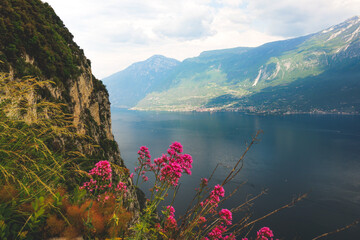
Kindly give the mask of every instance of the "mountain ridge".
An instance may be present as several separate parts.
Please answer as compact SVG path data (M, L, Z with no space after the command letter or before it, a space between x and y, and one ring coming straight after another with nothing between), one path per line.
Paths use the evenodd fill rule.
M345 96L353 90L338 90L347 88L348 83L360 93L360 87L358 83L358 70L360 55L360 19L357 15L341 23L315 33L296 38L266 43L258 47L249 48L243 47L206 51L195 57L186 59L172 68L165 81L166 88L154 88L150 91L131 109L138 110L179 111L235 111L281 113L319 112L340 113L359 113L360 109L358 100ZM332 105L324 105L320 99L308 94L306 89L312 89L313 94L329 98L336 96L341 104L332 103ZM263 97L270 94L272 105ZM283 94L285 88L293 95ZM277 95L281 95L283 99L275 100ZM346 78L342 82L342 72ZM306 97L310 98L305 101L300 101ZM318 79L323 85L317 83ZM336 80L331 76L337 76ZM299 99L294 99L295 95Z

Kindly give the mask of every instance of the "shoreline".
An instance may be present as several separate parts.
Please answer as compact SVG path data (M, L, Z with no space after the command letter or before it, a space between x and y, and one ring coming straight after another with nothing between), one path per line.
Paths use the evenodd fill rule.
M193 110L173 109L166 109L168 110L160 109L151 109L129 108L125 108L111 107L111 109L124 110L132 111L147 112L171 112L186 113L197 112L195 113L206 112L212 113L219 112L236 112L245 114L250 115L306 115L346 115L350 116L351 115L356 116L360 115L360 112L351 112L335 111L337 110L331 111L316 110L308 111L283 111L279 110L257 111L252 111L244 109L197 109Z

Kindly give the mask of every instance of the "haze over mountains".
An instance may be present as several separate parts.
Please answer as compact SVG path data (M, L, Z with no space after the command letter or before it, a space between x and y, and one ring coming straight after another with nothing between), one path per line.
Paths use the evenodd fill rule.
M182 62L156 55L143 62L135 63L126 69L110 76L103 80L108 89L112 106L142 110L184 111L212 111L217 110L255 112L260 113L306 113L310 112L345 113L360 113L360 18L356 16L344 22L314 34L287 40L268 43L255 48L243 47L202 52L198 57L186 59Z

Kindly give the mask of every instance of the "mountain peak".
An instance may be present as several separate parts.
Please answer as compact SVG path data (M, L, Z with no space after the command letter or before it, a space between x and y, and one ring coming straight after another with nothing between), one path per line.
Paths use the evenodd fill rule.
M360 19L360 15L356 15L346 20L346 23L348 21L359 20Z
M131 67L140 68L138 67L142 68L145 66L146 66L154 70L155 71L157 71L164 68L166 69L170 67L171 68L179 64L180 62L177 60L172 58L168 58L162 55L153 55L153 56L149 58L144 61L136 63L135 63L129 67Z
M342 25L346 24L347 25L352 24L350 25L356 24L360 22L360 15L355 15L357 16L354 16L346 20L342 23L341 23L337 25Z
M350 42L350 40L356 39L360 30L360 16L354 16L338 24L332 26L322 31L321 30L321 34L325 34L325 36L329 35L328 40L327 38L326 42L330 40L337 39L342 39L341 41L345 43ZM346 39L345 42L342 40Z
M157 54L155 55L154 55L147 59L147 60L160 59L164 59L168 58L162 55Z
M157 55L154 55L144 61L145 62L163 61L170 62L180 62L177 60L172 58L164 57L166 56L155 54Z

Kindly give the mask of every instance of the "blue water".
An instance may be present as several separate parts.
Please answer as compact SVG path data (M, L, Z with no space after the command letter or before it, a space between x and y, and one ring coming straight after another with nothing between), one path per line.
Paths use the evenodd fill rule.
M256 224L254 230L266 225L270 227L279 239L311 239L325 232L329 232L346 225L360 218L360 116L312 115L268 116L256 116L237 113L165 113L129 111L112 109L112 128L126 166L133 170L137 157L138 148L143 145L149 147L152 156L157 157L166 151L171 142L178 141L182 143L185 153L192 154L194 161L191 177L186 175L181 179L181 187L175 203L176 215L181 215L192 197L201 177L209 177L216 164L221 163L219 168L210 184L214 185L221 182L243 152L246 145L258 130L264 130L259 140L246 156L243 171L225 188L228 193L242 182L247 181L237 194L223 204L224 209L234 207L243 202L246 197L253 196L264 189L268 189L268 193L255 202L251 212L255 218L261 216L290 202L294 196L304 193L309 193L308 197L291 208L269 217ZM360 239L360 225L325 239ZM243 212L235 216L235 221L243 217ZM145 184L144 191L149 186Z

